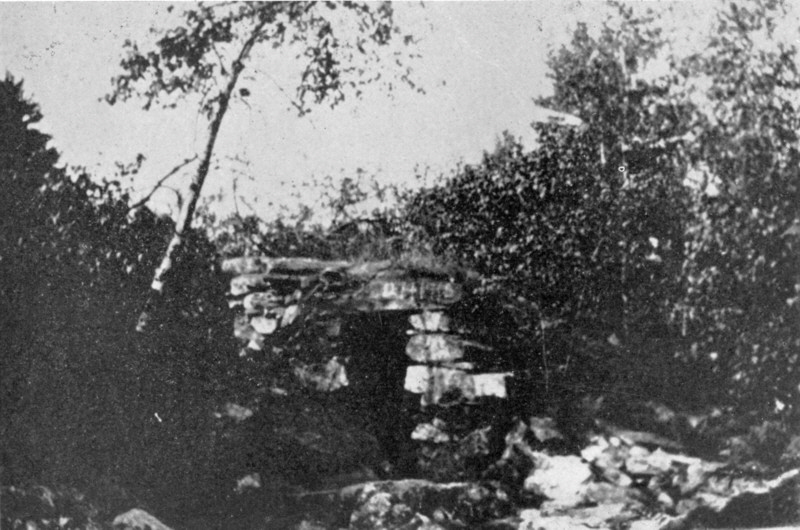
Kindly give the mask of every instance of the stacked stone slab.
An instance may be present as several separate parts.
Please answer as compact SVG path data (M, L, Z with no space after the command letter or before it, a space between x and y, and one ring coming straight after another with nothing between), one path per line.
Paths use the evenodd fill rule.
M469 288L464 281L457 281L446 271L414 266L399 266L388 261L359 263L298 258L242 257L223 261L223 270L233 275L230 292L230 306L242 309L235 319L234 335L245 344L241 354L246 355L264 349L266 338L305 321L302 317L314 308L334 317L322 323L332 338L340 334L342 321L349 314L360 312L376 312L389 313L408 320L410 327L404 353L414 362L407 367L404 386L407 391L421 395L421 404L425 406L439 403L442 399L456 396L460 399L472 400L486 396L506 398L505 379L510 373L475 373L475 367L482 351L492 348L463 338L464 330L456 329L447 310L468 295Z
M409 320L412 328L406 350L407 356L417 363L408 367L404 386L406 390L421 395L422 406L439 404L442 400L451 397L472 401L478 398L489 396L507 398L505 379L511 373L475 373L475 368L481 352L491 350L491 347L463 338L457 329L453 328L452 320L444 308L434 309L430 307L424 307L422 312L410 315Z

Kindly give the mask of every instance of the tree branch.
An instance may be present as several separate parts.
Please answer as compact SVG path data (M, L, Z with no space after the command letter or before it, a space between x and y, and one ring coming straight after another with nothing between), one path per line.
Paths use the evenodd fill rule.
M145 205L159 188L160 189L166 180L174 175L181 169L199 157L196 153L193 157L185 159L184 161L176 166L160 179L158 181L147 195L135 203L128 207L128 212Z

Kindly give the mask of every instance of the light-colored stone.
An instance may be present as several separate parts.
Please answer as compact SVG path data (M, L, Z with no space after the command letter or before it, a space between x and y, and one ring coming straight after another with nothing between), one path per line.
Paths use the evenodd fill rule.
M290 325L296 319L300 312L299 306L296 303L285 308L281 317L281 326L284 327Z
M254 489L258 489L262 487L261 477L259 473L252 473L242 477L238 479L235 487L235 491L240 494L248 490Z
M455 303L463 297L463 290L461 285L448 281L421 279L409 279L401 277L394 277L390 274L385 277L373 279L358 297L370 302L375 309L382 310L401 310L437 308Z
M263 335L256 333L250 340L247 345L247 349L258 351L262 351L264 344L264 339ZM245 355L239 355L242 356L247 356Z
M274 258L258 256L224 259L221 265L223 272L238 274L253 274L278 273L290 274L295 273L320 273L327 270L343 270L351 265L346 261L330 261L307 258L286 257Z
M444 430L446 426L444 422L438 418L434 418L431 423L424 423L417 425L411 435L411 439L419 441L425 441L435 443L444 443L449 442L451 438Z
M463 399L472 400L476 398L492 396L502 398L507 397L505 379L510 373L469 374L462 370L436 366L412 365L407 368L404 389L413 393L422 394L421 404L425 406L439 403L444 395L457 390Z
M250 322L255 331L264 335L268 335L273 333L278 327L278 320L274 318L270 318L262 316L252 318Z
M454 335L438 334L419 334L411 337L406 347L406 354L412 359L417 362L440 362L453 361L460 359L464 356L464 351L458 338Z
M526 479L524 483L525 490L548 497L550 506L561 509L577 506L584 502L588 483L592 476L590 466L579 457L571 455L563 456L550 456L543 453L536 453L536 467Z
M268 288L268 284L265 275L261 274L243 274L232 279L230 285L230 294L234 296L238 296L257 290L264 290Z
M503 399L507 398L506 378L512 375L511 373L486 373L484 374L476 374L472 375L474 393L474 397L495 397Z
M134 508L126 512L115 517L111 525L116 529L125 530L173 530L147 512L138 508Z
M254 328L249 320L243 315L238 315L234 320L234 336L239 339L245 341L251 340L257 337L258 333Z
M420 331L437 332L450 332L450 318L441 311L423 311L422 313L409 316L409 321L413 328Z
M517 530L589 530L589 528L584 522L568 516L546 516L542 514L540 510L534 509L521 510L519 516L521 520Z
M408 367L404 387L408 391L415 393L422 394L421 404L425 406L439 403L444 394L456 390L464 397L471 400L474 396L474 388L472 379L465 371L438 367L413 365Z
M650 451L643 447L639 446L634 446L628 451L628 455L625 461L625 468L628 473L636 475L655 475L663 471L650 465L649 458L651 455Z
M245 310L249 312L258 312L272 309L281 305L283 301L283 297L272 291L267 291L265 292L257 292L249 294L244 298L243 303Z

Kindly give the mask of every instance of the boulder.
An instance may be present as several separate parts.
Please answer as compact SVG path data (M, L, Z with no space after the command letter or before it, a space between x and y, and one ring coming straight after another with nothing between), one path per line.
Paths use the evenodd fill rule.
M167 526L155 517L147 512L138 508L134 508L126 512L115 517L112 524L115 529L122 530L172 530Z
M574 455L560 456L550 456L541 452L533 454L536 460L536 466L525 480L524 489L529 492L542 496L548 499L545 504L550 509L562 509L575 507L585 502L588 484L593 476L589 465L579 457Z

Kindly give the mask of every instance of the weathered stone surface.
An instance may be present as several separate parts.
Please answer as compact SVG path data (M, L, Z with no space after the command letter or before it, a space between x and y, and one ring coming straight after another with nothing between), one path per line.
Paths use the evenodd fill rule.
M440 418L435 418L429 423L418 424L410 436L413 440L430 442L435 443L444 443L448 442L452 439L445 431L446 424Z
M633 446L628 452L627 458L625 460L625 469L627 473L634 475L656 475L669 469L670 463L667 463L666 469L659 467L654 467L650 460L651 452L645 448L640 446Z
M436 483L425 480L408 479L393 481L371 482L342 489L341 498L344 504L354 505L350 519L350 528L367 530L380 529L416 529L473 528L482 527L482 522L506 515L510 510L510 503L504 491L496 488L470 482Z
M406 354L412 359L417 362L439 362L454 361L464 356L464 350L458 337L453 335L437 334L419 334L411 337L406 347Z
M512 375L511 373L486 373L482 374L476 374L472 375L474 397L494 397L503 399L507 398L506 378Z
M588 483L593 476L589 465L577 456L550 456L544 453L535 453L536 459L536 467L526 479L524 485L525 490L545 497L550 500L546 504L552 508L563 509L577 506L585 502Z
M281 316L281 326L284 327L292 324L300 313L300 309L298 305L295 304L285 307Z
M533 509L527 509L520 511L519 517L520 521L515 530L580 530L621 528L637 516L636 512L632 512L629 506L623 503L610 503L596 506L571 509L561 513L549 513L545 510Z
M342 363L340 363L338 357L333 357L326 364L308 365L304 365L295 367L295 375L299 378L307 385L321 391L331 392L350 385L347 375L345 367Z
M258 333L251 324L250 320L246 317L238 314L234 320L234 336L239 339L248 341L254 338Z
M267 290L269 286L267 278L264 274L245 274L234 277L231 281L230 288L230 295L237 296L251 292L255 290Z
M251 318L250 323L251 325L256 332L266 335L272 334L278 327L278 320L274 318L270 318L262 316Z
M741 477L733 479L727 478L707 482L699 493L678 503L676 510L679 515L671 516L662 514L630 523L630 530L689 530L697 528L759 528L775 530L786 530L797 527L799 502L797 496L797 489L800 484L800 470L795 469L787 472L772 480L768 481ZM718 487L716 492L712 493L715 482Z
M363 291L355 299L370 303L376 310L402 310L435 308L449 305L461 299L463 295L463 289L461 285L452 282L423 279L388 278L377 278L369 282Z
M310 258L294 258L290 257L274 258L259 256L252 257L242 257L223 260L222 265L223 272L238 274L264 274L268 273L299 274L321 273L326 270L337 270L349 268L350 263L346 261L329 261Z
M629 447L620 440L615 438L609 440L602 436L596 436L592 438L590 445L585 448L581 451L581 455L585 461L593 464L599 469L602 474L603 478L612 483L622 486L629 486L633 482L630 476L622 470L629 455Z
M466 397L472 397L474 393L474 388L472 384L472 378L465 372L461 370L428 366L413 365L408 367L404 387L407 391L423 395L422 400L424 404L437 404L446 392L457 390Z
M280 307L284 302L284 298L273 291L268 291L264 292L258 292L249 294L244 298L243 303L244 309L248 312L260 312Z
M437 331L446 332L450 332L450 318L441 311L423 311L422 313L409 316L409 321L413 328L420 331L437 332Z
M309 287L313 282L317 280L317 276L311 275L289 275L273 273L267 274L245 274L232 278L230 286L230 293L233 297L253 292L273 291L279 295L283 295L291 293L297 289L304 289Z
M459 394L463 399L472 400L476 398L491 396L505 398L506 394L505 379L509 373L469 374L462 370L443 367L412 365L407 368L406 377L404 385L405 390L414 393L422 394L421 404L425 406L439 403L445 395Z
M115 529L122 530L172 530L167 526L155 517L143 510L135 508L115 517L112 524Z
M382 272L392 268L393 264L391 260L381 260L383 261L366 262L349 266L346 270L346 275L359 279L371 279L373 278Z
M260 334L256 333L254 337L251 338L246 347L251 350L260 351L264 348L264 336Z
M407 370L404 388L410 392L422 394L421 401L422 406L433 405L439 403L444 395L456 391L465 399L470 399L474 397L474 388L472 378L462 370L425 366L410 366Z
M611 505L613 504L627 506L642 506L642 494L636 489L629 487L624 487L614 484L603 482L592 482L587 485L585 493L585 500L591 504L604 505Z

